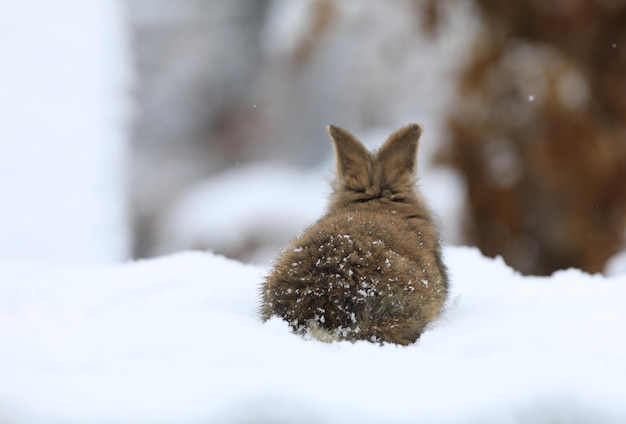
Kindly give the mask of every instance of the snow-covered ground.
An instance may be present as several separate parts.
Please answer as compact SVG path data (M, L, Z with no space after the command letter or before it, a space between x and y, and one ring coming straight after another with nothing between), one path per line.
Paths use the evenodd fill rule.
M417 422L440 423L626 423L626 274L610 277L588 275L573 269L545 278L519 276L501 261L483 258L474 248L448 247L444 252L452 277L452 293L444 316L410 347L346 342L327 344L293 335L285 323L277 319L261 324L256 315L258 288L269 269L247 265L208 253L187 252L150 260L117 265L77 267L0 264L0 423L23 423L400 423Z

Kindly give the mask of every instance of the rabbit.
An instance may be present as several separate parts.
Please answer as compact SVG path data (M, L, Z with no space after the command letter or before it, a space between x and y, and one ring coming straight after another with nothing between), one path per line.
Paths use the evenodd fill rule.
M442 259L438 228L431 213L416 188L417 151L419 139L423 131L421 125L411 124L392 134L375 155L371 153L352 134L341 128L330 125L327 129L335 148L337 173L327 213L295 240L277 261L261 287L261 317L264 322L275 315L287 321L294 332L328 342L344 340L354 341L363 340L379 343L412 344L419 338L426 326L438 317L442 311L448 295L448 274Z

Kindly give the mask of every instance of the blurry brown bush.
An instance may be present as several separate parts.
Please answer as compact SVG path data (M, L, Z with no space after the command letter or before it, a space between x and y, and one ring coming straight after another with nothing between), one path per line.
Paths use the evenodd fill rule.
M626 220L626 2L593 0L526 1L473 0L483 20L482 29L461 77L458 102L449 121L452 142L443 159L458 168L467 179L470 215L466 228L468 242L475 244L487 255L502 255L507 263L524 273L545 274L567 267L577 267L590 272L602 271L606 260L623 246Z

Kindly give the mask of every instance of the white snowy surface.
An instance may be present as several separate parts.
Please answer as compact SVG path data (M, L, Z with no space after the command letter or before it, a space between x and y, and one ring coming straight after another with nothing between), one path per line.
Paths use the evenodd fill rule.
M572 270L559 272L551 277L522 277L499 260L484 259L474 248L447 248L444 255L451 271L452 289L446 312L415 344L407 347L346 342L327 344L293 335L285 323L276 318L263 325L256 316L258 288L269 269L247 265L207 253L187 253L119 265L71 267L0 264L0 422L5 423L389 423L619 423L626 422L626 275L608 278Z
M125 166L126 149L125 128L128 107L126 93L129 73L125 47L125 32L117 0L84 1L80 0L0 1L0 159L0 258L15 260L72 263L97 263L126 259L129 248L126 211Z
M609 276L614 276L622 274L626 274L626 248L616 254L608 260L604 270L604 273Z
M276 255L276 251L308 225L323 215L327 196L331 190L329 179L322 170L305 171L285 164L268 162L242 165L201 182L187 190L168 212L164 214L158 237L160 254L191 248L210 249L231 256L236 256L252 263L266 263Z

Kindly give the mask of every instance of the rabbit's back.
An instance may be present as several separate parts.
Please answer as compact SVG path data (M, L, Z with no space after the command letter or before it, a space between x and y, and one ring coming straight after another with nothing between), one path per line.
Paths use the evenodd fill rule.
M415 187L418 142L422 132L421 125L411 124L392 134L376 153L370 153L353 135L338 127L328 126L337 157L337 173L327 215L307 230L281 256L262 288L261 313L264 321L275 315L287 321L296 332L308 333L322 340L346 339L391 342L404 345L414 342L442 310L447 294L447 273L441 258L438 232L428 208Z
M440 256L436 233L429 221L411 221L398 216L394 211L377 211L359 210L329 214L307 230L280 258L263 289L263 315L265 320L274 314L282 317L298 332L305 333L310 330L322 330L334 339L385 341L401 344L413 343L425 328L441 311L447 292L447 277Z

